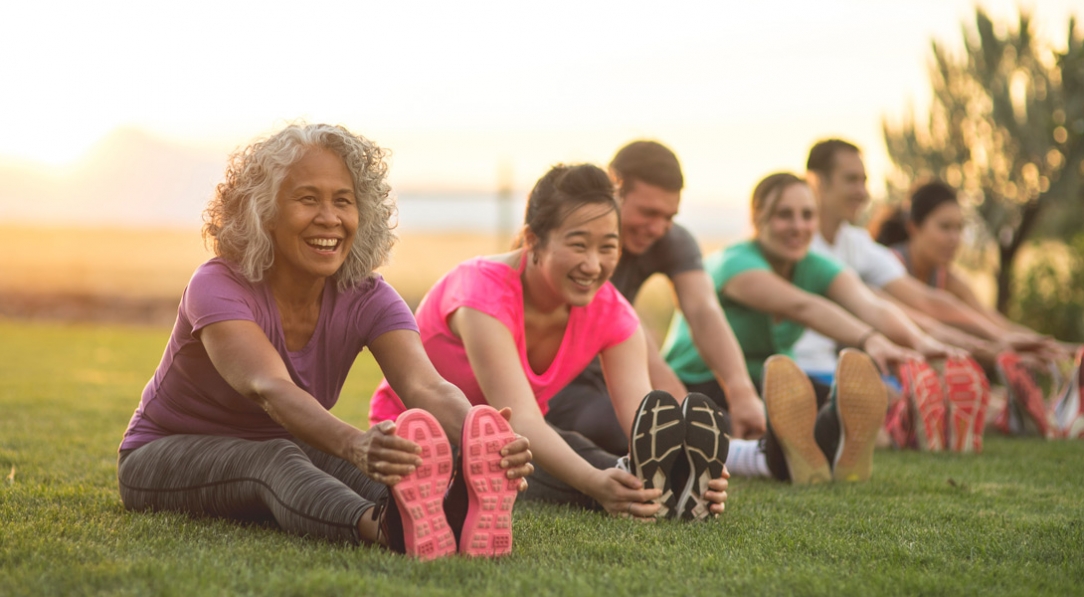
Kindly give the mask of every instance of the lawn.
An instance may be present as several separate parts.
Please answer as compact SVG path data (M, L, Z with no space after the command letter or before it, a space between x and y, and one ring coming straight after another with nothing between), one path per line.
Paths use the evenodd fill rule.
M289 535L269 527L167 514L132 514L123 510L116 489L115 453L121 435L168 338L168 329L0 322L0 595L53 595L76 594L159 595L591 595L788 594L837 595L1080 594L1084 589L1084 444L990 437L981 457L879 451L871 483L799 488L762 480L734 479L726 514L709 524L640 524L550 505L516 504L514 555L498 561L454 558L424 564L374 548L338 545ZM367 354L360 356L335 413L347 421L364 424L368 397L380 374Z

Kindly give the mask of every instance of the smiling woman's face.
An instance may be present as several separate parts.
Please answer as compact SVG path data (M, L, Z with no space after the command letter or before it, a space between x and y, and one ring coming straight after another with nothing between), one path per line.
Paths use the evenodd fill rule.
M771 212L767 214L758 214L755 219L757 240L763 251L772 259L793 263L801 260L807 253L818 223L816 205L811 189L805 183L793 183L784 188L774 203L766 208Z
M292 278L325 278L334 275L345 261L350 251L359 222L359 216L352 177L343 160L332 151L321 148L309 149L288 171L277 194L277 214L271 228L275 246L275 258L271 273Z
M532 249L538 258L538 264L549 293L561 302L574 306L583 306L589 304L603 284L610 278L620 258L620 245L617 213L610 205L586 204L572 211L557 228L550 231L543 246Z

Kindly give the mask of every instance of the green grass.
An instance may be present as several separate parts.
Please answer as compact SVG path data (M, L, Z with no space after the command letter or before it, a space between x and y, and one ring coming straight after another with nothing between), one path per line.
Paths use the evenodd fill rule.
M643 525L560 507L519 503L515 514L515 553L507 559L474 561L455 558L422 564L378 549L337 545L291 536L272 528L169 514L131 514L122 509L115 483L115 452L123 430L164 347L169 330L0 322L0 595L118 594L123 595L562 595L816 594L837 595L1080 594L1084 587L1084 444L988 437L986 453L977 457L879 452L873 482L799 489L770 481L735 479L726 515L713 523ZM335 413L359 425L366 417L368 397L380 376L370 357L361 356ZM14 480L3 480L14 466Z

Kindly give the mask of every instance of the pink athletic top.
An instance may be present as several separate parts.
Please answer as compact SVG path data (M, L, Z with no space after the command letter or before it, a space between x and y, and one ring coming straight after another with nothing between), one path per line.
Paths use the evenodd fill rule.
M282 359L293 382L316 398L328 410L335 404L348 373L358 353L380 335L393 330L417 330L412 314L398 294L377 275L351 289L339 292L334 280L328 279L324 288L317 327L306 346L295 352L287 348L276 303L266 282L250 283L230 263L216 257L197 268L183 294L171 337L153 378L148 382L119 448L132 449L173 434L219 435L255 440L289 437L289 433L252 400L236 392L221 376L209 358L199 337L203 327L226 320L248 320L260 326Z
M548 409L547 401L581 372L600 352L629 338L640 324L634 309L609 282L605 283L587 306L571 308L565 333L555 358L546 371L536 375L527 359L524 326L524 302L521 276L525 260L517 270L501 262L479 257L464 262L443 277L425 296L417 309L416 316L424 348L440 375L461 389L472 404L487 404L469 363L464 345L451 331L447 320L461 307L472 308L495 318L511 331L523 370L543 415ZM385 378L377 388L370 405L370 424L395 418L406 409Z

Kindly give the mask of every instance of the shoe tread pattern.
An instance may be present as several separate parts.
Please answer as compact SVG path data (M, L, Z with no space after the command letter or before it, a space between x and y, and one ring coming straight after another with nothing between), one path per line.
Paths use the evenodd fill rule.
M866 481L871 477L875 442L878 431L884 420L887 407L887 391L876 367L865 353L852 349L845 349L841 354L836 373L837 395L836 407L842 433L840 444L834 459L833 478L837 481Z
M1042 392L1033 374L1016 353L1004 352L996 357L997 369L1008 392L1008 405L1012 415L1009 419L1016 419L1017 424L1013 432L1034 433L1047 438L1052 436L1052 430L1049 420L1049 414Z
M408 409L397 418L395 434L419 445L422 449L421 456L423 463L390 489L402 518L405 552L424 561L455 553L456 549L455 537L444 515L443 500L451 478L453 460L450 445L438 422L430 413L420 409Z
M680 492L674 492L672 473L675 461L682 456L685 434L685 429L680 407L676 400L665 392L653 391L644 398L637 413L632 429L630 454L634 473L642 480L646 489L662 488L662 495L657 500L661 507L656 515L659 519L675 517Z
M946 406L944 390L936 372L929 364L923 361L914 360L906 363L901 367L905 380L904 384L912 412L913 427L918 447L921 451L941 452L947 447L946 436Z
M500 451L507 444L515 440L515 435L507 421L492 407L482 405L473 407L465 419L461 447L463 454L463 467L468 495L468 509L460 539L460 553L470 556L496 557L511 554L513 541L512 522L513 507L518 493L519 480L508 480L505 470L500 466L501 458Z
M969 358L953 357L946 360L943 375L947 407L947 433L948 447L953 451L963 453L981 453L983 446L983 436L986 408L989 401L989 393L983 381L983 374L976 364Z
M832 478L828 462L814 438L814 428L817 416L816 398L811 382L791 359L781 356L773 356L766 361L764 371L764 395L769 424L784 454L792 484L799 485L828 482Z
M728 452L730 439L725 430L725 421L722 414L713 402L704 396L695 393L687 396L682 405L682 412L686 431L685 435L684 450L689 461L690 475L685 489L679 498L678 507L679 517L685 520L702 520L711 516L710 506L711 502L703 495L708 489L708 481L722 476Z

